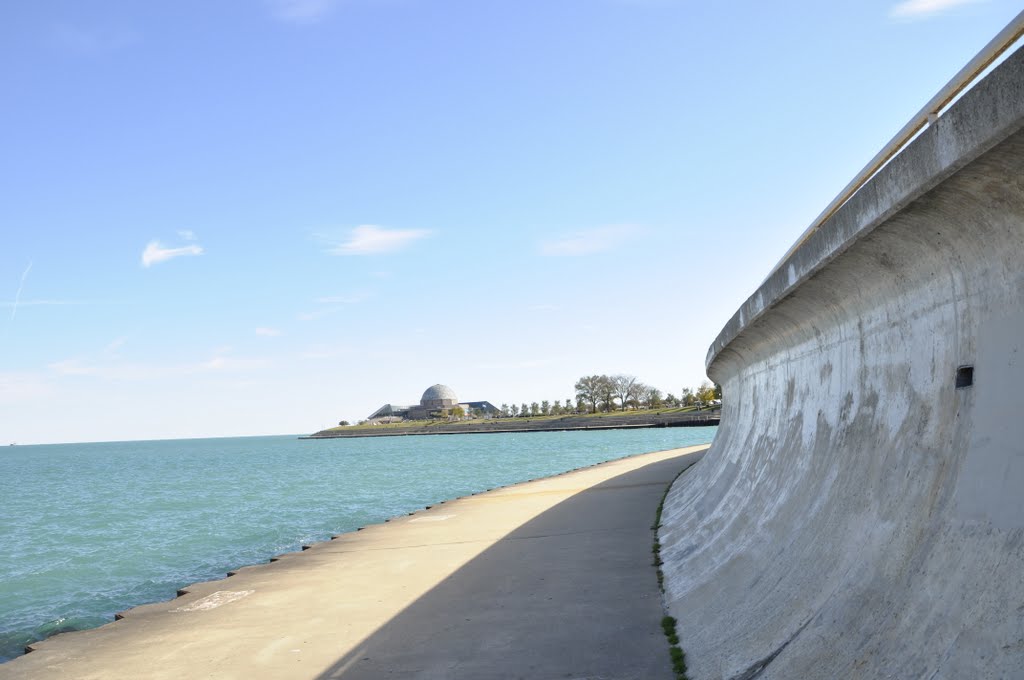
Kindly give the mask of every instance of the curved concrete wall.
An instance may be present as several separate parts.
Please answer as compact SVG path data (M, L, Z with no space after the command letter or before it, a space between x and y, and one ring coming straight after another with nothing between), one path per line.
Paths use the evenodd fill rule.
M1018 52L980 83L885 168L783 264L740 309L709 350L708 373L725 391L721 430L707 456L674 485L667 499L661 538L667 597L694 678L1024 678L1024 53ZM974 385L956 390L955 375L962 364L974 366Z

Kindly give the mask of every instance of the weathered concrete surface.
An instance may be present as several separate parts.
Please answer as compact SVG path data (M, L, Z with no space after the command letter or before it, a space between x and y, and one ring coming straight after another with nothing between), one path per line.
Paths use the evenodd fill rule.
M675 484L667 500L661 537L669 609L677 619L693 678L1024 678L1024 232L1024 53L1018 52L982 81L898 156L783 264L739 310L709 350L708 374L724 388L725 406L718 436L704 460ZM955 390L955 375L960 365L974 365L974 386Z
M322 543L268 565L245 568L226 580L197 584L179 599L129 610L124 620L94 630L60 635L37 645L36 651L0 666L0 679L212 678L245 680L294 678L343 679L392 677L441 679L534 678L646 679L671 677L667 643L660 629L662 606L651 555L652 523L659 500L674 476L702 456L704 446L637 456L449 502Z

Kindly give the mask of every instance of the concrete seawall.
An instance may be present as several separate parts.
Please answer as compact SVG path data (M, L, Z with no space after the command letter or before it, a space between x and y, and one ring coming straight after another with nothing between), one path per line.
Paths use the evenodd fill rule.
M704 460L675 484L666 502L661 539L668 607L677 620L693 678L1024 678L1024 417L1020 414L1024 387L1024 52L1016 53L979 83L882 170L782 264L729 321L709 351L708 375L723 386L725 404L718 436Z

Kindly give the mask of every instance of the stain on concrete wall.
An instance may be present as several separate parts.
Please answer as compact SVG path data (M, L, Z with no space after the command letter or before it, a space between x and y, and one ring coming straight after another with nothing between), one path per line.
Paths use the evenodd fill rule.
M737 312L708 352L708 372L727 394L719 434L706 457L677 481L666 500L661 538L669 613L676 617L693 678L907 678L1024 677L1024 279L1024 53L1017 53L990 74L883 170L783 264ZM973 366L973 384L957 389L957 369Z

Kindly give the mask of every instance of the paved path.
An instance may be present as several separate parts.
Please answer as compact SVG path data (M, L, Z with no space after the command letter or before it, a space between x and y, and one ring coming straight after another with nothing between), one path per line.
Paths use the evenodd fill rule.
M705 446L631 457L566 474L443 503L427 510L335 538L269 564L243 568L229 579L192 585L183 597L130 610L121 621L94 630L58 636L38 645L35 652L0 666L0 679L93 678L343 679L398 678L486 680L490 678L648 680L671 677L667 643L659 627L662 610L652 559L650 526L663 491L680 470L698 460Z

